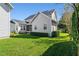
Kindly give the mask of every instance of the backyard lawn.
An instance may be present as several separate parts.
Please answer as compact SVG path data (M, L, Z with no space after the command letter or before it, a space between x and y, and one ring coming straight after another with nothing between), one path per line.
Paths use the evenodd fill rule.
M72 54L71 50L71 46L72 42L71 42L69 37L68 34L64 33L61 33L59 37L50 38L46 37L42 37L34 36L27 34L29 35L25 34L21 34L17 35L14 37L13 37L6 39L0 39L0 55L3 56L35 56L50 55L71 55Z

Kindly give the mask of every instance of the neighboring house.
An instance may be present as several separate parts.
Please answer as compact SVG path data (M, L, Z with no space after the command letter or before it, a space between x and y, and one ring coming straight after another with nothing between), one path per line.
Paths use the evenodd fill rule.
M15 22L11 20L10 23L10 32L17 32L16 25L16 23Z
M27 24L27 30L25 31L30 32L35 32L44 33L48 33L48 36L52 37L50 36L52 36L52 32L57 31L57 20L56 11L55 10L51 10L49 11L39 12L36 14L30 16L25 19L25 20Z
M13 19L13 20L10 21L10 32L22 33L26 33L26 25L27 25L25 21L22 21Z
M11 4L7 3L0 3L0 38L5 38L10 36L10 12L12 8L13 8Z

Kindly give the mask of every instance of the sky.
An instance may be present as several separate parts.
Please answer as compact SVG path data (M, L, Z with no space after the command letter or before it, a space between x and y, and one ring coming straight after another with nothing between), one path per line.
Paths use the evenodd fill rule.
M58 21L61 17L63 13L64 9L64 4L50 3L15 3L11 4L13 5L13 10L11 12L11 19L23 20L29 16L37 13L38 12L42 12L43 11L55 9L56 11L57 19Z

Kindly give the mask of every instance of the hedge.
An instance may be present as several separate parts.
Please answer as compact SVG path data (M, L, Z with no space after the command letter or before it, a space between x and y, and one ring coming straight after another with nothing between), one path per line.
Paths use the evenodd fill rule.
M38 32L31 32L31 35L44 37L48 37L49 36L48 33L44 33ZM56 37L60 34L59 33L58 31L54 31L53 33L52 31L52 37Z
M36 32L31 32L31 35L37 36L46 37L48 36L48 33L44 33Z

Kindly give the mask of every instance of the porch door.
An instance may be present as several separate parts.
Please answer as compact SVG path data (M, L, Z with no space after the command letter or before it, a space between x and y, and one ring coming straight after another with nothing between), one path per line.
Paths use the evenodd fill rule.
M27 31L32 31L32 25L27 25Z

